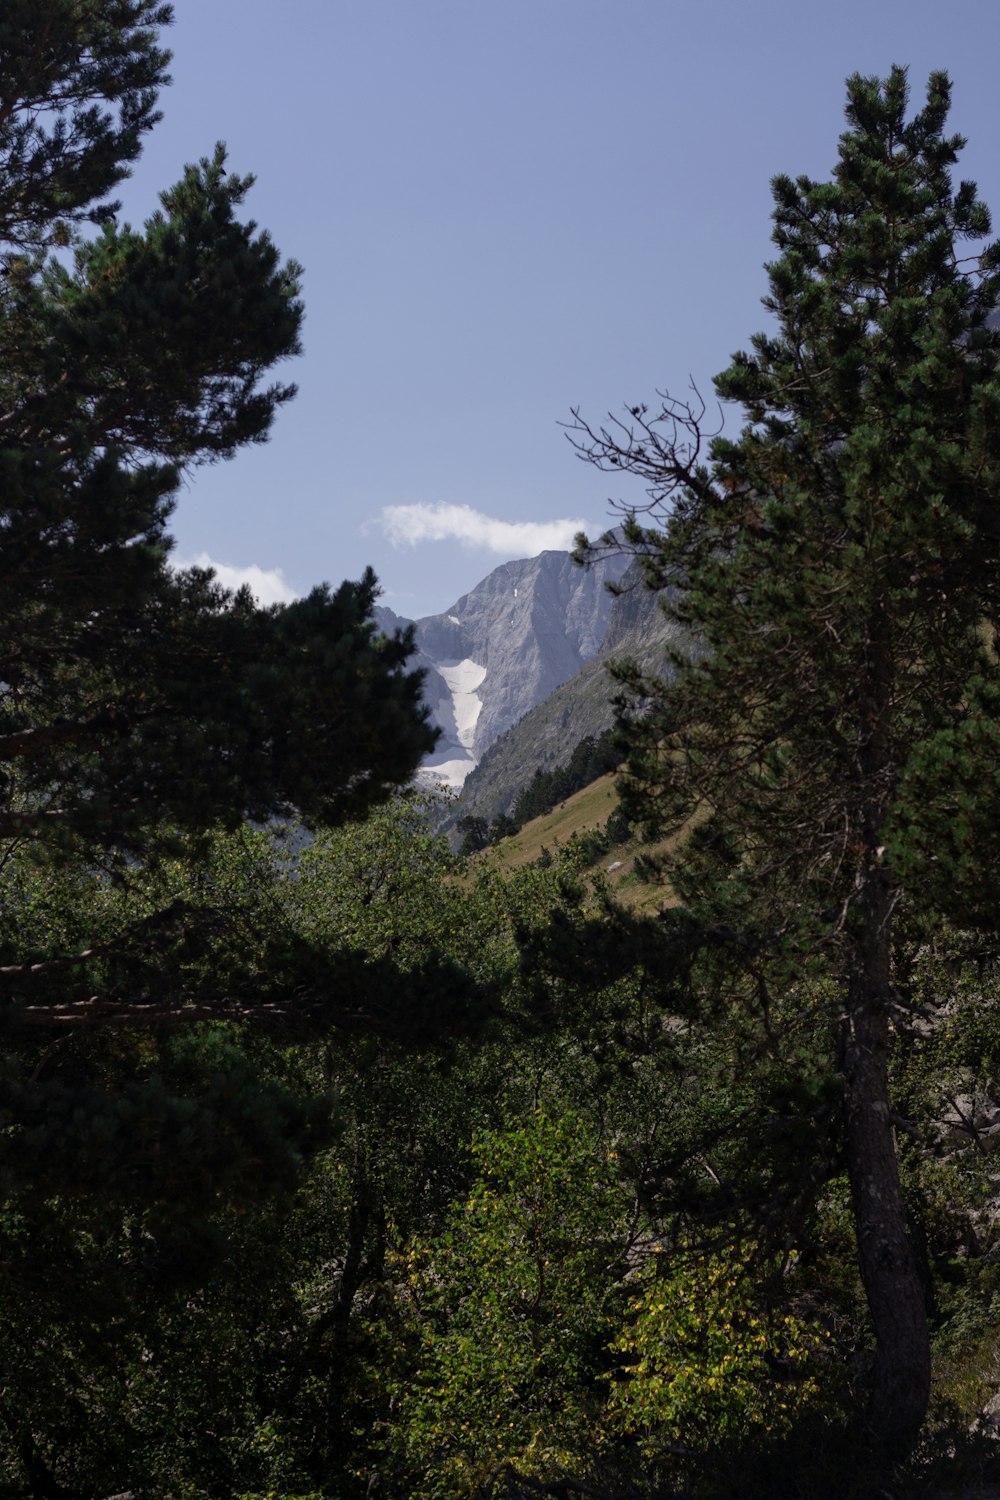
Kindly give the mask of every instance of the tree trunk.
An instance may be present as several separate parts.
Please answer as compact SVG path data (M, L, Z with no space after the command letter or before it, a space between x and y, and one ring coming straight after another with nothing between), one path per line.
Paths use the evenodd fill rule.
M916 1252L909 1234L890 1110L887 1062L891 997L890 952L892 889L889 871L869 868L866 879L864 921L855 968L850 981L843 1053L845 1084L845 1137L860 1267L876 1338L874 1385L869 1416L873 1433L888 1455L908 1451L925 1416L930 1390L930 1355L925 1293Z
M43 1459L40 1451L27 1425L16 1419L6 1401L0 1401L0 1417L7 1428L22 1466L32 1500L74 1500L74 1492L67 1489L58 1482Z
M845 1140L859 1261L876 1340L874 1382L869 1417L873 1435L887 1456L904 1453L912 1446L926 1413L930 1390L930 1354L925 1292L918 1256L909 1234L890 1108L888 1071L889 1019L894 992L891 970L892 919L898 891L884 857L882 830L894 780L895 761L891 741L893 710L893 657L890 627L883 608L877 603L869 617L866 658L860 677L860 717L857 761L859 829L864 850L858 876L857 924L850 969L843 1053L845 1088Z

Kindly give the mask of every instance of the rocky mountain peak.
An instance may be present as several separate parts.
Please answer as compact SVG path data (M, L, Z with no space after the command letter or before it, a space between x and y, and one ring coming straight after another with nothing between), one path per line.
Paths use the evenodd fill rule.
M585 569L575 565L569 552L547 551L536 557L503 563L444 612L415 621L419 665L426 669L425 697L442 732L442 741L425 769L446 784L459 787L485 751L508 728L599 653L614 603L606 585L622 576L629 559L610 556ZM386 631L409 622L381 606L375 615Z

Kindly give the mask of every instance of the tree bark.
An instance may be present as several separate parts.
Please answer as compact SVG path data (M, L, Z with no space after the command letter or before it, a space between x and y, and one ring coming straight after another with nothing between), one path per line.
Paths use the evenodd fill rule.
M899 892L884 856L882 831L895 773L891 728L893 713L893 656L890 625L883 608L876 604L869 617L865 663L861 671L860 716L857 758L858 816L861 851L842 1055L845 1084L845 1141L859 1262L875 1335L875 1367L869 1419L874 1437L887 1456L909 1452L924 1418L930 1395L930 1353L926 1298L919 1257L909 1233L890 1105L888 1066L891 1006L894 996L891 965L892 921Z
M889 1011L892 995L890 956L892 893L889 871L869 870L865 900L865 922L855 969L850 981L843 1050L845 1086L845 1138L859 1261L876 1339L874 1385L869 1413L872 1432L887 1454L908 1451L923 1421L930 1394L930 1347L925 1295L918 1257L909 1233L890 1109L888 1073Z

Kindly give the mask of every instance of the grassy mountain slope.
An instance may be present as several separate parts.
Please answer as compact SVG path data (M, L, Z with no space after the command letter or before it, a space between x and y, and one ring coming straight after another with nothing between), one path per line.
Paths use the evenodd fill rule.
M614 774L607 774L568 798L551 811L528 822L513 836L503 840L480 857L495 859L504 869L518 868L542 858L546 851L555 856L573 837L603 828L618 802ZM645 845L636 837L613 847L595 862L593 869L603 874L618 900L630 909L651 914L673 901L669 888L661 884L645 884L634 873L637 854L657 852L669 847L672 839Z

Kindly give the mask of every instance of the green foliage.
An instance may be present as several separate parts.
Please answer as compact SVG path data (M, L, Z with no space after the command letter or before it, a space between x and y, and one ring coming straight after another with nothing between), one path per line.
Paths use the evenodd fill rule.
M565 847L564 856L574 863L578 862L584 868L591 866L609 852L610 843L606 830L598 828L572 835Z
M248 591L228 594L203 570L170 569L170 513L185 470L262 440L295 388L268 373L299 350L300 272L242 212L251 179L227 171L222 147L185 172L141 229L120 223L110 199L153 124L168 57L156 44L171 7L146 0L13 0L0 17L0 559L5 580L0 633L0 962L0 1179L3 1183L0 1466L24 1494L233 1491L270 1483L297 1490L307 1445L282 1399L289 1348L308 1320L294 1297L292 1264L272 1249L308 1166L350 1123L304 1038L345 1023L355 998L337 994L341 966L359 991L366 958L341 956L281 908L275 851L247 834L212 844L212 831L279 813L327 823L362 814L407 780L434 739L409 662L411 637L383 638L372 620L375 578L316 591L286 608L257 609ZM269 1042L262 1031L302 999L298 1048ZM388 952L371 958L383 992L399 974ZM443 963L460 1010L469 978Z
M632 826L624 810L620 805L616 805L605 825L605 831L609 844L613 847L627 842L632 834Z
M797 1030L780 1040L790 1001L772 1011L772 1055L761 1057L759 1028L742 1007L719 1008L716 978L687 967L674 923L615 925L565 870L468 873L407 799L308 843L260 829L219 837L196 857L133 870L126 886L8 863L12 891L23 876L26 943L130 927L171 889L186 914L160 958L190 1004L212 992L242 999L250 1025L76 1034L49 1053L45 1032L24 1061L36 1109L100 1082L109 1111L128 1105L140 1127L104 1140L105 1158L86 1156L100 1110L49 1112L51 1158L22 1131L31 1173L21 1177L17 1133L4 1160L9 1203L1 1227L0 1361L17 1372L18 1409L0 1415L0 1453L26 1495L32 1470L104 1494L145 1485L151 1492L362 1497L377 1478L388 1494L470 1494L503 1461L541 1483L569 1475L615 1492L638 1482L711 1486L763 1459L809 1416L829 1434L830 1355L813 1368L807 1306L855 1349L868 1337L849 1251L849 1208L829 1127L835 1115L800 992ZM971 1278L942 1308L942 1351L987 1325L991 1291ZM956 1231L953 1164L912 1182L933 1209L935 1264ZM435 1010L425 981L430 957L460 974L469 1011ZM51 1194L63 1151L79 1176L75 1194ZM96 955L79 966L104 966L127 982L121 955ZM784 1277L775 1269L792 1234L802 1256ZM689 1248L708 1225L714 1249L701 1257ZM971 1008L976 979L966 955L961 960ZM930 994L944 970L928 962L923 981ZM292 993L297 1008L270 1012L275 997Z
M900 1181L887 1070L894 993L907 983L894 938L909 913L995 927L995 778L982 773L995 756L998 532L994 513L1000 481L1000 342L986 321L1000 297L1000 245L982 243L991 221L971 182L951 183L962 140L945 132L951 89L944 73L930 76L925 105L909 117L906 71L896 67L887 79L849 78L846 127L830 182L776 176L767 308L775 322L714 381L719 398L743 406L743 430L703 443L701 406L666 400L658 413L634 405L624 426L595 432L578 419L581 448L598 465L638 475L646 484L657 529L630 515L625 527L671 619L699 642L697 651L673 653L674 677L650 682L626 664L620 680L649 710L632 718L623 799L629 819L677 832L697 813L700 823L665 861L672 888L699 929L710 972L726 964L732 993L758 1007L771 1041L774 998L794 993L796 970L829 1005L827 1064L843 1079L842 1125L858 1230L857 1245L875 1327L874 1423L903 1450L913 1441L926 1405L930 1372L924 1286Z
M228 1073L217 1070L218 1057L190 1062L196 1039L189 1036L177 1065L195 1102L200 1138L185 1140L151 1120L148 1100L131 1149L134 1172L98 1193L84 1176L75 1195L48 1196L42 1180L35 1191L11 1195L0 1225L0 1245L8 1273L0 1290L0 1357L15 1398L0 1407L0 1451L6 1474L29 1480L31 1494L60 1483L101 1495L128 1485L177 1492L202 1483L228 1492L237 1474L260 1477L268 1471L252 1437L279 1390L282 1339L304 1334L304 1319L291 1294L283 1221L291 1204L288 1168L276 1182L267 1146L287 1134L265 1119L279 1079L260 1063L245 1106L256 1113L257 1129L236 1142L231 1135L241 1104L226 1097L210 1100L211 1086L232 1080L232 1043L226 1045ZM77 1119L88 1131L96 1111Z
M770 1312L760 1305L761 1267L750 1245L740 1253L654 1255L644 1268L641 1289L630 1303L630 1324L611 1346L623 1359L622 1374L613 1387L608 1418L612 1430L639 1436L651 1457L672 1444L701 1450L753 1436L757 1428L769 1437L789 1430L803 1408L819 1401L822 1392L814 1367L825 1342L821 1331L794 1314Z
M548 897L535 873L506 886L493 875L471 888L444 843L430 836L418 803L405 798L364 822L329 831L305 845L279 831L241 830L149 867L132 866L123 885L9 858L10 890L24 893L26 942L79 941L79 932L135 934L135 952L97 944L73 968L88 988L100 977L109 1000L139 974L160 979L188 1010L237 1008L243 1022L187 1029L75 1030L53 1048L44 1027L31 1047L22 1033L0 1157L11 1214L0 1361L23 1367L18 1420L0 1439L14 1472L26 1474L23 1443L59 1481L92 1474L95 1493L147 1482L177 1492L208 1482L221 1492L307 1493L372 1460L385 1389L366 1372L382 1337L387 1251L401 1239L433 1234L470 1184L470 1133L498 1122L509 1077L511 1020L523 1005L513 933L515 912L542 917ZM50 993L52 971L44 966L23 984L18 1016ZM167 931L142 925L162 910L169 890L180 919Z
M463 856L479 852L489 846L490 840L489 826L485 818L474 815L467 815L457 820L456 828L461 837L458 853Z
M406 638L381 640L372 625L373 578L272 611L167 566L169 508L183 467L262 438L291 387L259 382L298 343L298 272L240 212L249 181L226 173L220 152L188 170L141 231L116 223L106 201L154 120L164 7L132 0L16 2L0 19L1 234L0 465L4 496L0 977L0 1467L15 1500L112 1493L357 1500L374 1492L446 1497L496 1487L784 1494L851 1490L839 1467L835 1403L886 1326L869 1284L870 1321L849 1235L870 1178L852 1130L859 1104L898 1129L907 1240L923 1246L945 1394L974 1387L997 1309L989 1114L956 1128L955 1106L1000 1107L991 859L995 790L979 764L994 755L997 345L982 321L999 287L991 250L968 276L950 252L988 223L969 186L951 193L944 79L909 123L903 76L849 83L849 127L832 184L777 179L771 301L778 325L719 380L749 421L702 466L637 407L635 442L593 450L678 502L665 534L629 524L654 582L675 581L667 608L709 646L652 689L648 715L634 720L626 807L606 834L570 841L544 870L466 864L430 835L418 798L385 799L428 742ZM631 821L679 825L698 809L670 873L679 904L646 923L615 910L599 879L578 874ZM321 829L245 827L244 810L300 812ZM862 1226L893 1276L913 1270L878 1221ZM857 1073L872 1056L892 1068L893 1096L859 1092ZM669 406L661 419L698 440L696 414ZM584 774L609 748L584 741L570 763ZM941 913L985 929L953 933Z
M276 411L295 393L291 384L263 384L269 369L299 349L300 267L282 260L267 234L238 216L252 180L226 171L223 148L187 170L140 231L118 223L102 195L124 177L156 115L154 105L166 58L155 46L155 25L169 19L169 7L118 0L85 5L47 0L5 10L0 78L0 222L0 343L3 620L0 708L0 837L29 839L59 855L95 861L109 848L139 854L153 842L153 823L196 829L291 811L326 821L359 814L407 779L434 738L420 704L419 676L404 672L413 640L379 637L370 615L377 588L372 574L331 594L325 586L287 608L256 609L248 593L229 595L203 571L175 572L168 567L170 513L184 469L265 439ZM90 240L66 227L89 218L102 226ZM47 252L70 237L72 260Z
M497 844L503 839L511 836L517 832L517 826L515 822L507 813L500 812L490 825L490 844Z
M473 1140L473 1157L481 1175L436 1239L407 1245L400 1260L400 1317L413 1346L394 1391L397 1414L388 1442L394 1468L408 1474L408 1492L418 1497L469 1494L503 1461L535 1475L584 1464L601 1404L597 1375L611 1329L617 1280L628 1235L628 1200L587 1124L575 1114L554 1118L540 1108L518 1128L481 1133Z
M172 7L157 0L115 0L81 6L77 0L9 0L0 19L0 95L6 103L0 128L0 156L6 164L0 196L0 219L8 242L20 249L66 244L73 223L103 223L118 206L104 198L128 175L129 165L139 154L144 134L160 119L155 107L159 85L165 83L169 55L157 46L156 28L171 21Z

